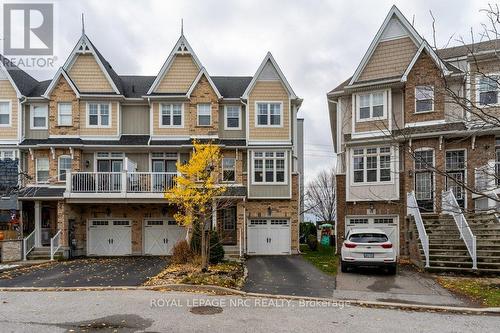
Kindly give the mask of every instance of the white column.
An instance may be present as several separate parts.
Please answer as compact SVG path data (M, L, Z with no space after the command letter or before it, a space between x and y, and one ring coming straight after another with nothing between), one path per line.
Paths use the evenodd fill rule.
M216 199L214 199L212 205L212 229L215 230L217 229L217 206Z
M40 247L42 246L41 241L41 202L39 201L35 201L34 209L35 211L35 238L35 247Z

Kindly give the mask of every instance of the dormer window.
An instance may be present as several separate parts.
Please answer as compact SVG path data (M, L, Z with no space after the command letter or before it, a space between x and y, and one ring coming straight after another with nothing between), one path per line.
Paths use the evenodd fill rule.
M358 121L366 121L382 119L386 118L386 96L385 92L375 92L362 94L357 95L357 117Z
M490 75L487 77L483 77L478 80L479 104L483 106L488 105L494 105L498 104L498 88L499 86L498 81L500 78L497 76Z
M427 85L425 86L417 86L415 89L415 113L431 112L434 111L434 87Z

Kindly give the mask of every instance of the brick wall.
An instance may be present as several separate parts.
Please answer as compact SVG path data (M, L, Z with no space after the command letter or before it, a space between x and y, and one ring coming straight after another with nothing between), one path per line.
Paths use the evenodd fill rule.
M80 121L80 103L72 89L69 85L64 77L61 77L55 88L54 88L50 97L49 106L49 135L79 135ZM63 102L72 103L72 126L58 126L58 103Z
M188 126L191 135L218 135L219 109L218 97L205 76L202 76L191 94L191 96L186 116ZM197 105L200 103L211 103L211 126L198 126L197 111Z
M58 179L58 165L59 157L63 155L71 156L69 148L56 148L55 151L55 159L49 149L34 150L33 153L34 158L32 159L28 153L27 164L27 171L28 175L33 179L27 183L36 183L36 162L37 158L43 158L45 157L49 159L49 183L53 184L56 183L61 183ZM72 172L80 171L81 165L81 150L75 148L73 151Z

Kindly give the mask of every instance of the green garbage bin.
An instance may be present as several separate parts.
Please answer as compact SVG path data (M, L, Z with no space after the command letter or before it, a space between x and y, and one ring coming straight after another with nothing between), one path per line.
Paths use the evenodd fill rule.
M324 234L321 237L321 244L324 246L330 246L330 235Z

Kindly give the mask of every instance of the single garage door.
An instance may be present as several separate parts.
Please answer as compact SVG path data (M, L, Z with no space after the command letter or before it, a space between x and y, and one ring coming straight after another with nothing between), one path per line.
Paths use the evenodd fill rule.
M290 223L288 219L250 219L248 226L248 249L247 247L248 254L263 255L290 254Z
M385 232L388 236L393 245L396 250L397 255L399 255L399 235L398 218L393 216L392 217L380 216L375 216L371 217L348 217L346 220L346 226L345 231L346 235L351 228L374 228L379 229Z
M186 238L186 228L177 225L177 223L173 220L144 220L144 254L151 255L170 255L175 244Z
M131 244L131 222L127 220L89 220L88 245L88 255L101 256L114 256L129 255L132 253Z

